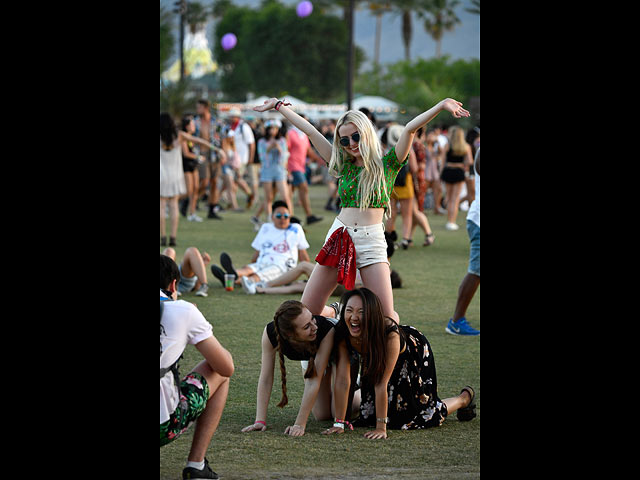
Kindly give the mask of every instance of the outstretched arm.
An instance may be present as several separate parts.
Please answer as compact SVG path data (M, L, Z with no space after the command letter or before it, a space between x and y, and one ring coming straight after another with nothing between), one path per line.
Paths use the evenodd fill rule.
M344 339L338 344L338 357L333 395L334 395L335 410L336 418L341 419L345 419L348 406L348 400L351 383L350 372L350 357ZM335 427L331 427L321 432L323 434L343 433L345 428Z
M456 118L470 117L470 113L462 107L462 103L450 98L443 100L430 109L416 117L408 123L406 125L401 134L395 147L396 156L401 162L405 159L413 142L414 135L419 128L424 126L432 120L442 111L448 111Z
M300 436L304 435L307 421L317 397L333 345L335 330L332 328L326 335L322 341L316 355L314 363L314 373L313 377L305 379L305 385L302 399L299 411L294 425L286 428L284 433L293 436Z
M261 371L258 383L257 399L256 416L253 424L243 428L241 432L250 432L256 430L262 431L266 430L266 422L267 410L273 384L275 359L276 352L271 343L268 337L267 332L265 327L262 338L262 358Z
M194 136L187 133L183 131L178 131L179 136L181 141L184 140L192 141L192 142L200 144L210 148L211 149L217 149L214 145L199 137Z
M282 103L278 110L284 117L308 136L311 142L324 160L328 165L331 157L332 145L313 125ZM265 101L263 105L254 107L252 110L262 112L267 111L275 107L279 100L275 97Z

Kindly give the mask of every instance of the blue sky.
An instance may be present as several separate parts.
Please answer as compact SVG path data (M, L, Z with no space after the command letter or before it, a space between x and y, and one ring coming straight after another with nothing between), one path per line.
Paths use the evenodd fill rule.
M463 9L470 6L470 0L463 0L455 12L462 22L453 31L444 34L441 47L443 55L450 55L452 59L463 59L480 58L480 16L467 12ZM385 14L382 18L382 26L380 50L380 60L382 64L395 62L404 59L404 47L402 39L401 16L397 14ZM354 22L354 42L367 53L367 62L363 67L367 69L374 56L376 19L364 4L355 11ZM429 59L435 55L435 43L424 29L423 21L412 13L412 23L413 31L410 51L411 61L418 58ZM234 4L245 5L255 8L261 4L260 0L234 0ZM284 5L296 5L300 0L280 0ZM161 0L161 5L171 6L174 0ZM208 40L212 42L212 35L207 35ZM202 0L205 4L210 3Z

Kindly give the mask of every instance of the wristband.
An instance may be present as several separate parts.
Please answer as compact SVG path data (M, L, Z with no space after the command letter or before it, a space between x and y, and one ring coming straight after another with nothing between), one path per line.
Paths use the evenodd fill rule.
M284 101L280 101L280 99L276 104L274 108L275 108L275 110L279 111L279 108L283 105L287 106L292 104L290 103L285 103Z
M266 422L264 421L255 421L254 424L259 424L257 423L264 425L266 428Z
M346 424L349 426L350 430L353 430L353 425L349 422L348 421L335 418L334 421L335 422L333 426L334 427L342 428L343 430L345 429L344 426Z
M377 422L387 424L388 422L388 417L384 417L384 418L377 417L376 420Z

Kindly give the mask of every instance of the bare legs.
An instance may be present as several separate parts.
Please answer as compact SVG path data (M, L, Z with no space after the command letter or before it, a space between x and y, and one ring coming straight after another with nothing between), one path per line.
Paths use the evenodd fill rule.
M167 202L169 206L169 212L171 220L170 231L170 237L175 239L177 235L178 225L178 195L173 197L160 197L160 233L161 237L166 236L166 228L165 213Z
M229 387L229 377L224 377L211 369L205 360L203 361L192 370L203 375L207 382L210 391L210 395L205 409L196 422L191 449L188 457L188 461L197 462L202 462L209 446L213 435L218 427L227 398Z
M195 291L202 284L207 284L206 268L205 265L209 263L210 259L208 254L205 252L203 256L196 247L190 247L185 251L181 266L181 275L186 278L190 278L196 275L198 279L194 287ZM163 251L163 254L168 256L175 261L176 259L176 251L172 248L168 248Z
M301 302L306 305L312 314L321 315L326 303L337 284L337 269L335 268L316 264L302 295ZM360 273L362 278L363 286L370 289L377 295L381 302L383 308L384 314L398 321L399 317L394 308L389 266L387 263L378 263L360 268Z
M477 289L480 284L480 277L474 274L467 273L460 285L458 293L458 297L453 317L454 322L459 320L465 316L468 307L475 294Z

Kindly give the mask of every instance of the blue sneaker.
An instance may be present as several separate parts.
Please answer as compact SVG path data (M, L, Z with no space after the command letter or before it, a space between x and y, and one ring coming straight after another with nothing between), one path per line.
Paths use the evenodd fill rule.
M472 336L479 335L480 331L472 328L467 322L465 317L463 317L455 322L451 319L450 319L446 328L447 332L454 335L461 335Z

